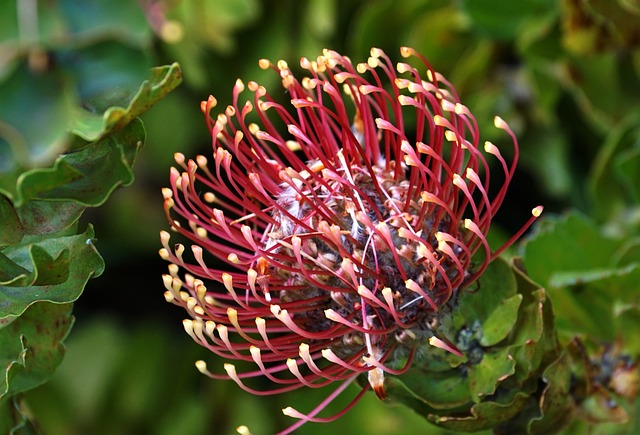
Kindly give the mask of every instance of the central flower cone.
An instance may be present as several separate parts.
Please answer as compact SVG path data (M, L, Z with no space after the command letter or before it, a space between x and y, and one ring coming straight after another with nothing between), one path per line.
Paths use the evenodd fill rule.
M385 398L384 374L399 375L410 368L416 349L426 342L459 354L455 346L434 329L439 313L451 298L478 278L494 257L516 239L542 211L536 207L530 220L506 245L492 253L485 237L513 176L519 152L515 136L504 121L496 116L495 126L505 131L511 140L509 163L494 144L480 141L477 123L448 82L411 48L401 48L401 54L421 65L422 71L408 63L393 64L381 50L373 49L367 62L353 65L348 58L327 49L315 62L302 58L300 65L309 74L299 81L285 62L260 61L261 67L274 69L280 76L290 104L280 104L255 82L248 83L254 102L238 103L244 84L238 80L233 90L233 104L215 118L209 115L217 101L212 97L201 104L213 139L213 163L202 156L188 162L182 154L175 155L182 172L171 169L171 188L164 189L165 209L172 229L193 242L188 259L184 245L169 246L169 233L163 231L161 256L172 263L164 278L167 300L185 308L192 317L183 324L193 339L227 360L252 362L256 369L240 373L234 363L224 364L225 374L213 374L201 360L197 368L214 378L230 378L253 394L269 394L344 381L334 394L306 416L288 407L284 413L304 420L323 421L314 417L331 399L362 373L378 396ZM276 387L258 392L246 379L258 376L266 376ZM489 195L490 168L498 167L498 184Z

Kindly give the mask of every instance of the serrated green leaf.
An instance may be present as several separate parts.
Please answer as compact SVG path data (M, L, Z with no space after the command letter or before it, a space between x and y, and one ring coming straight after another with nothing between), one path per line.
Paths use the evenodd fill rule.
M84 206L98 206L105 202L109 195L119 186L127 186L133 182L133 174L132 167L138 152L144 142L145 134L142 123L138 118L124 128L96 142L91 143L81 150L61 156L56 161L53 168L35 169L26 172L18 179L18 192L16 204L20 206L31 200L40 200L71 201Z
M126 107L113 106L109 108L101 115L91 113L87 111L77 111L70 131L88 141L96 141L132 122L137 117L146 111L154 104L178 86L182 80L182 74L179 64L175 63L169 66L153 68L148 79L143 82L136 94L131 97Z
M83 174L77 170L68 162L68 158L64 156L57 160L52 168L35 169L30 171L24 172L18 179L18 196L17 201L18 207L33 198L41 199L37 197L43 192L51 191L72 183L77 180L83 178Z
M62 342L67 335L73 322L71 314L72 304L54 304L46 302L40 302L30 306L19 318L0 330L0 367L2 371L2 380L0 380L0 400L17 393L26 391L47 381L62 360L64 352Z
M29 263L32 267L28 270L14 262L2 253L0 253L2 259L1 263L6 266L9 273L8 279L1 279L0 285L7 286L35 286L53 284L59 284L65 281L68 277L69 263L68 265L69 254L68 250L61 250L54 259L47 250L36 244L30 244L28 247ZM5 251L19 261L24 251L11 247ZM22 263L27 263L23 259Z
M48 301L58 303L66 303L74 301L79 297L89 279L101 275L105 264L92 243L94 235L93 229L90 225L85 232L77 235L57 237L53 236L43 237L3 250L4 262L11 261L17 266L29 272L27 276L15 276L9 281L0 285L0 319L21 315L31 304L40 301Z
M42 433L35 428L31 420L33 416L31 409L25 404L23 392L43 384L51 377L61 361L65 350L62 343L69 331L73 322L71 315L71 304L57 305L46 303L39 303L31 306L27 313L10 326L0 331L0 366L2 377L0 384L0 433L11 435L35 435Z
M68 250L61 250L56 257L51 256L44 248L38 245L33 245L31 249L31 254L36 274L34 282L27 284L34 286L51 285L55 285L63 283L67 281L70 267L69 261L70 255Z

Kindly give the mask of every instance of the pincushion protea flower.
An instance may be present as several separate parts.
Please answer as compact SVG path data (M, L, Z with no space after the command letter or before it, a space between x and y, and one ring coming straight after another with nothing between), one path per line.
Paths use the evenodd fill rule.
M240 103L245 84L238 80L233 90L233 102L221 115L210 117L217 100L210 96L201 106L212 136L213 162L202 156L188 162L181 153L174 156L182 172L172 167L169 188L163 189L164 207L172 229L194 243L188 260L183 244L169 245L169 232L162 232L161 257L172 263L164 280L167 300L186 309L192 319L183 321L186 330L193 339L224 359L251 362L256 368L241 373L231 361L223 365L226 374L213 374L202 360L196 363L197 369L215 379L233 379L241 388L258 395L280 393L303 387L321 387L335 382L342 383L330 397L306 415L287 407L283 413L301 419L287 433L306 421L328 421L315 417L331 400L363 373L368 381L348 409L370 388L383 400L385 375L400 375L410 367L417 348L427 343L460 354L455 345L434 330L443 307L481 275L489 263L524 232L543 209L535 207L532 217L509 242L492 253L486 238L492 219L502 204L519 156L516 136L502 119L495 117L495 127L505 131L512 143L509 163L495 144L481 141L476 120L459 99L454 88L413 49L401 48L403 58L416 57L423 71L405 62L394 65L383 51L373 48L367 62L353 65L350 59L328 49L314 61L303 58L299 64L309 75L298 81L284 60L274 64L262 59L259 66L274 69L280 76L290 103L280 104L255 82L247 83L254 100ZM274 388L257 392L247 378L268 377ZM489 193L490 173L497 165L500 185Z

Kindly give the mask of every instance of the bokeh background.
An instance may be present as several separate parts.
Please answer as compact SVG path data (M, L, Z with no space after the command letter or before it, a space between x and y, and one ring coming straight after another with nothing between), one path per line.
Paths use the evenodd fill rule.
M149 137L136 162L134 186L116 191L103 207L88 210L82 220L96 225L96 244L106 263L106 273L90 282L75 306L76 323L67 341L67 356L51 381L27 394L28 402L43 432L51 435L94 434L230 434L243 423L257 435L271 433L290 424L279 409L292 404L299 410L312 409L328 392L302 390L290 395L260 398L241 391L233 382L211 381L196 371L193 362L205 358L211 367L222 368L222 363L195 345L182 329L183 312L164 302L161 275L167 267L158 257L159 231L166 228L160 189L166 185L174 151L190 156L210 153L210 140L199 106L212 93L225 108L236 78L259 81L278 97L278 75L258 69L260 58L284 59L294 66L302 55L314 59L326 46L349 56L356 62L367 60L371 46L380 47L398 61L400 45L413 46L455 85L462 99L478 119L483 139L501 142L492 123L496 113L509 122L520 140L521 162L513 187L498 217L498 226L507 232L519 228L535 205L544 204L547 215L576 210L612 234L638 231L640 189L640 3L636 0L143 0L0 0L0 120L26 132L34 158L49 159L67 116L64 102L72 98L91 108L138 86L153 66L180 62L185 82L142 117ZM319 434L339 430L345 433L389 434L444 433L404 408L386 406L369 394L352 412L328 425L305 425L298 434ZM0 138L0 170L7 169L11 150ZM337 411L357 393L355 386L329 408Z

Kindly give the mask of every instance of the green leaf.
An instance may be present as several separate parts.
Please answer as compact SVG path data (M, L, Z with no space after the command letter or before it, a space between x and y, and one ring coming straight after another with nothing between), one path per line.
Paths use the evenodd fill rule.
M510 352L510 348L505 348L483 354L482 360L479 364L472 366L469 370L469 385L471 396L475 402L479 402L486 396L493 394L502 381L515 373L515 361Z
M538 371L547 353L554 350L556 344L555 321L549 300L547 300L545 290L536 285L529 289L524 288L529 284L524 284L518 272L519 291L524 297L519 309L518 320L514 326L508 342L513 343L509 348L510 353L516 361L516 371L511 379L515 383L522 386L532 378Z
M31 274L29 270L21 266L5 255L4 253L0 252L0 285L7 285L18 281L23 280Z
M182 73L179 65L175 63L169 66L153 68L149 78L143 82L136 94L131 97L126 107L113 106L109 108L101 115L78 110L70 131L88 141L95 141L127 125L178 86L182 80Z
M39 434L30 421L31 411L25 404L21 393L44 383L51 377L62 360L65 350L62 342L66 337L73 323L71 312L72 304L54 304L43 302L33 305L10 325L0 329L0 367L2 378L0 382L0 434Z
M630 331L615 329L615 314L619 305L637 303L637 295L629 290L635 288L640 280L640 264L634 264L627 267L613 270L593 275L576 287L561 287L551 293L557 304L563 308L557 312L558 326L566 332L585 334L595 338L612 342L618 334L625 335Z
M576 55L572 57L567 67L570 71L572 80L568 81L567 85L577 103L589 120L603 132L607 132L614 128L630 114L638 111L638 101L640 97L640 89L630 84L639 82L639 73L630 56L620 56L614 51L605 51L587 56Z
M457 309L461 314L469 327L478 322L483 330L487 326L486 322L492 319L488 325L490 329L488 341L494 343L493 339L503 338L508 334L516 320L517 309L520 302L514 299L510 302L505 302L516 297L517 286L515 278L510 266L506 261L499 258L491 263L478 281L479 288L464 292L460 297ZM499 319L511 321L511 323L500 323ZM514 312L506 313L511 308ZM510 304L505 307L505 303Z
M113 190L122 185L127 186L133 182L133 174L132 167L138 152L144 142L145 133L141 120L135 120L126 127L96 142L91 143L81 150L59 157L52 168L30 170L21 175L18 180L16 205L20 206L31 200L39 200L72 201L84 206L98 206L104 203ZM71 216L75 215L72 209Z
M62 342L66 337L73 322L71 314L71 304L56 304L41 302L32 305L17 319L0 330L0 367L3 371L2 378L0 382L0 400L11 395L28 390L45 382L53 373L62 360L64 352Z
M595 269L606 268L611 262L621 243L617 240L605 237L595 225L586 217L580 214L573 212L558 218L545 218L538 226L537 230L525 244L522 258L529 276L535 281L544 286L549 286L552 275L561 272L573 271L577 273L581 271L586 274Z
M640 357L640 340L637 339L635 334L631 335L628 331L640 332L640 306L633 304L622 304L616 307L614 315L615 317L615 329L618 333L618 338L621 342L622 347L636 362Z
M42 235L60 232L68 229L78 221L86 207L84 205L68 201L31 200L20 207L17 211L21 220L23 230L25 234L38 234Z
M555 1L551 0L523 0L516 2L508 0L464 0L462 3L463 10L468 14L471 19L473 26L482 34L496 39L509 40L515 39L520 33L523 26L533 17L538 17L550 12L556 12L558 7Z
M30 245L29 255L30 261L33 266L29 274L21 273L13 277L8 281L0 282L1 285L20 286L34 286L50 284L59 284L63 282L68 278L69 260L69 254L67 250L60 251L54 259L44 248L38 245ZM15 257L19 257L20 250L8 249L6 252L10 254L19 254ZM28 270L23 268L16 266L26 271Z
M502 301L487 318L482 326L482 336L479 343L483 346L491 346L496 344L503 340L511 331L513 326L516 322L518 315L518 309L522 301L523 296L519 294Z
M0 400L0 433L12 435L16 433L27 424L26 416L20 412L19 405L16 397L7 397Z
M470 402L469 391L469 383L460 370L455 369L444 372L426 372L416 367L399 376L390 376L385 381L385 388L389 397L393 400L406 404L423 415L440 410L446 413L450 410L454 410Z
M521 259L516 259L514 269L518 287L518 293L524 297L519 309L518 319L514 327L513 333L510 340L514 345L526 345L532 342L536 343L541 340L544 332L549 330L554 331L553 326L555 322L550 302L547 298L545 289L531 279L521 268Z
M501 422L506 421L518 414L525 406L529 400L529 396L521 392L517 392L511 401L504 403L496 401L488 401L476 404L471 408L470 415L448 416L441 417L432 415L428 417L430 420L449 429L462 432L476 432L483 429L488 429L496 427Z
M10 199L2 193L0 191L0 247L17 243L22 239L23 233L23 226L13 205ZM1 279L2 272L0 268L0 281Z
M629 205L637 203L638 197L638 175L635 171L638 165L640 145L640 111L632 112L622 121L610 131L594 162L594 166L588 179L589 192L593 202L595 216L601 219L612 218L619 214Z
M569 360L565 354L563 354L546 368L543 374L543 381L547 384L539 400L539 405L540 415L531 419L528 425L528 429L527 433L532 434L549 433L554 431L572 419L572 415L573 401L569 399L569 391L571 387L571 372Z
M172 333L171 322L148 318L125 327L112 316L98 314L84 319L64 342L67 349L64 359L52 377L46 384L27 392L25 397L30 410L47 434L96 433L108 434L143 433L168 435L183 433L205 435L213 422L219 423L218 417L207 412L213 407L226 413L234 401L230 396L241 391L228 383L202 383L201 375L193 367L193 361L207 356L208 352ZM174 420L194 415L182 409L186 402L193 406L189 396L199 403L198 421L190 424ZM198 429L177 432L170 429L185 426ZM246 411L243 403L244 419L241 411L237 419L246 424ZM170 379L163 375L170 372L174 375ZM231 423L226 421L223 427L228 428ZM270 412L263 406L263 414ZM230 431L220 428L222 434Z
M632 246L622 240L605 237L596 226L583 216L572 214L556 220L548 219L526 244L523 259L527 269L532 276L546 285L557 309L556 313L557 327L564 334L584 334L596 339L612 341L620 331L616 331L614 321L616 304L636 302L635 294L628 290L635 287L640 280L640 264L633 254Z
M92 240L94 236L93 229L90 225L83 234L61 237L37 238L37 240L25 241L21 244L7 248L0 254L0 265L8 265L9 276L7 281L0 283L0 320L20 315L32 304L39 301L48 301L63 304L74 301L79 297L89 279L100 275L104 268L104 263L94 246Z
M635 144L635 148L625 151L627 152L620 153L616 161L621 184L628 197L630 202L634 204L640 204L640 128L636 131L638 134Z

